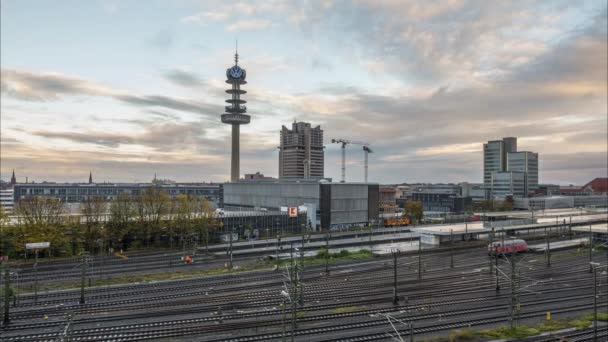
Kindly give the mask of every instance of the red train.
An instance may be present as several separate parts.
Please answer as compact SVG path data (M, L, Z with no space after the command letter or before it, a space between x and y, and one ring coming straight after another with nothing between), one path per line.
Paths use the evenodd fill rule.
M527 243L523 240L519 239L504 240L504 246L502 241L497 241L492 243L488 245L488 255L495 255L496 253L501 254L508 254L515 253L524 252L528 251L528 247Z

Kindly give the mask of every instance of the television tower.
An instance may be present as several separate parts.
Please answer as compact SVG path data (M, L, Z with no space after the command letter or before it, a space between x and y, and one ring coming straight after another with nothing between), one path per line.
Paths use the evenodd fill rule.
M246 101L240 99L240 95L247 92L239 88L246 83L246 71L238 65L238 48L235 54L235 65L226 70L226 74L227 78L226 83L230 84L231 88L226 90L226 93L231 94L231 98L225 101L231 105L225 107L225 114L220 115L222 123L228 124L232 125L232 135L231 166L231 182L238 182L240 175L240 125L247 124L250 122L250 116L245 114L247 110L245 105Z

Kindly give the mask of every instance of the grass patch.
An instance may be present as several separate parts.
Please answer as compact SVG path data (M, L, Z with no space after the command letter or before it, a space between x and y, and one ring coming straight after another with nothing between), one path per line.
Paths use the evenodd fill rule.
M570 328L574 328L581 330L589 328L593 320L593 313L588 313L579 317L571 319L556 319L549 321L542 322L533 326L520 325L512 329L504 326L490 329L474 330L469 328L456 330L449 333L447 337L443 336L427 338L422 341L429 342L444 342L477 341L485 341L489 339L520 339L537 335L543 332L562 330ZM608 312L598 312L598 321L608 321Z
M338 314L341 313L347 313L354 312L359 310L359 307L357 306L348 306L346 307L340 307L333 310L333 312Z
M476 339L476 335L475 331L469 328L458 330L457 330L450 333L448 337L448 341L451 342L466 341L470 341Z
M263 263L257 263L252 265L231 270L223 267L204 270L191 270L189 271L183 270L171 272L165 272L142 274L124 274L105 279L93 279L91 286L98 286L117 285L142 282L161 281L194 278L209 276L258 270L263 269L267 269L267 265ZM75 281L57 282L39 284L39 292L44 291L72 289L80 288L80 280L73 280ZM20 287L18 293L23 294L34 293L33 285L27 287Z
M306 316L306 312L304 311L300 311L296 313L296 317L298 318L302 318Z
M374 257L373 253L369 250L365 249L353 252L346 250L341 250L340 252L334 253L329 252L324 247L317 252L317 255L310 257L304 257L304 265L316 265L323 264L327 261L329 263L333 263L347 261L367 259ZM291 260L287 259L280 259L279 262L279 266L290 265ZM277 262L269 258L266 262L274 264ZM299 254L294 253L294 259L299 261Z
M597 315L597 320L600 321L608 321L608 312L598 312ZM588 313L581 318L585 320L593 321L594 317L593 313Z

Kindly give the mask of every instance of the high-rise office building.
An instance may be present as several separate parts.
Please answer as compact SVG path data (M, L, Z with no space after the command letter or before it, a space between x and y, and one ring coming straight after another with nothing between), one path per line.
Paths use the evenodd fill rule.
M504 171L492 172L491 179L491 197L503 197L511 194L514 197L526 197L525 189L526 177L526 172Z
M489 141L483 145L484 159L484 188L490 188L492 172L498 172L507 171L507 153L513 152L517 152L517 138L513 137L507 137L500 140Z
M531 192L535 191L538 187L538 153L524 151L514 152L507 153L507 171L525 172L526 174L525 192L526 196Z
M324 158L323 131L320 126L312 127L310 123L302 122L293 122L291 130L283 125L280 134L279 159L279 178L299 178L304 179L324 177Z

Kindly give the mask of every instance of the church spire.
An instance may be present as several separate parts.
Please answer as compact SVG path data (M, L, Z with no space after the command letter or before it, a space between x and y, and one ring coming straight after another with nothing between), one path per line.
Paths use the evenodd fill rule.
M92 174L91 170L90 172L89 179L88 183L91 184L93 183Z
M15 170L13 168L11 180L10 182L12 185L16 184Z

